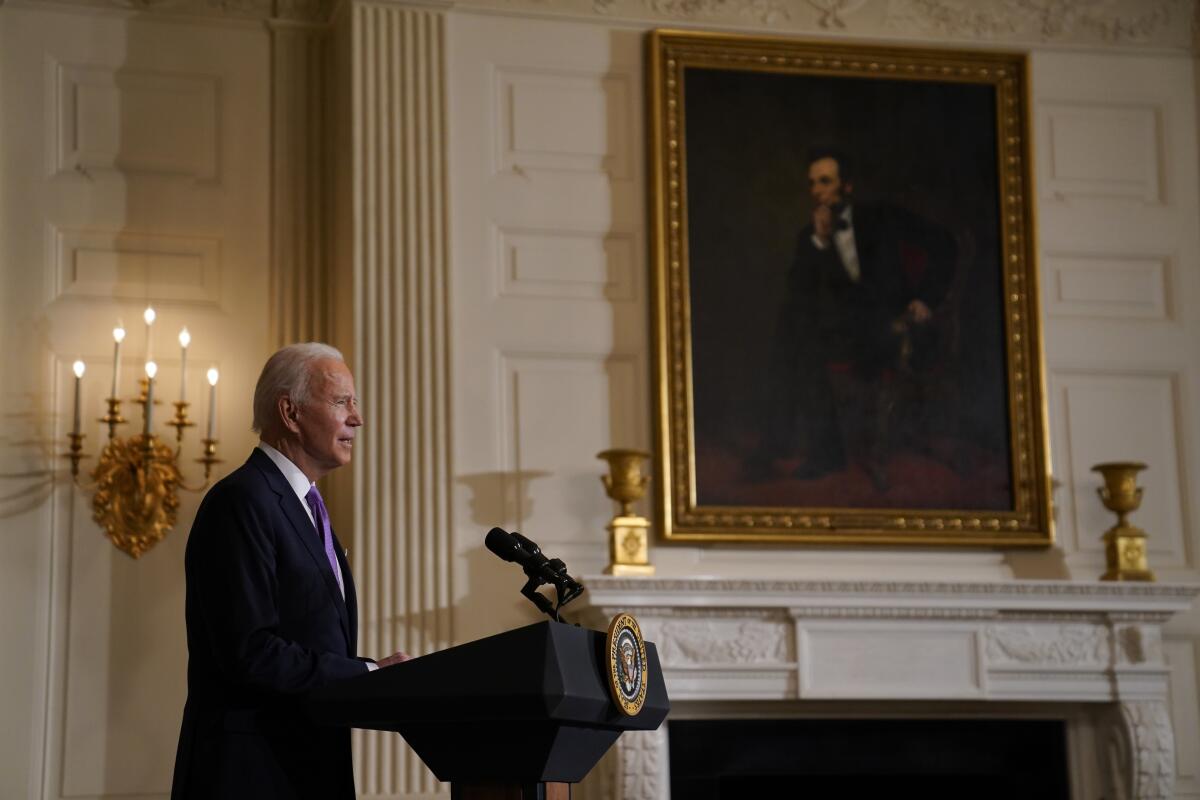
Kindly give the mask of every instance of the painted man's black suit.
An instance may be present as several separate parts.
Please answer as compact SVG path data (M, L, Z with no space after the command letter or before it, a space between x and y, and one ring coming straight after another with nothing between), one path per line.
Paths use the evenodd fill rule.
M953 276L957 245L947 230L895 205L854 205L850 214L860 273L857 281L851 278L833 240L823 249L814 244L811 224L800 233L788 279L788 289L778 322L773 355L772 409L761 454L769 458L789 455L799 449L805 453L805 469L817 474L844 466L847 455L839 418L848 412L835 397L830 378L831 370L844 370L869 385L891 368L921 369L922 360L929 357L933 326L906 324L903 333L896 330L912 300L920 300L935 313L945 297ZM859 427L874 425L873 421L856 421Z
M186 622L189 653L188 692L175 769L172 799L303 798L354 799L349 729L315 727L302 716L298 696L329 682L361 675L369 669L355 654L357 631L356 596L350 570L335 536L334 545L346 588L344 601L322 547L321 538L285 477L265 453L256 448L244 465L216 484L202 500L186 549Z

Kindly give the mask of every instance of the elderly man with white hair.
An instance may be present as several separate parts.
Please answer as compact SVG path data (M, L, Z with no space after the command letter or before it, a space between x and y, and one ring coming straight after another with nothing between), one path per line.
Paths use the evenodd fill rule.
M304 716L298 699L304 692L408 659L400 652L376 662L356 657L357 617L354 582L315 481L351 460L354 440L363 421L351 373L337 349L318 343L287 345L269 358L258 380L253 401L254 428L261 440L246 463L212 487L201 504L189 537L185 559L188 686L172 791L172 798L319 798L326 800L355 797L349 729L313 726Z

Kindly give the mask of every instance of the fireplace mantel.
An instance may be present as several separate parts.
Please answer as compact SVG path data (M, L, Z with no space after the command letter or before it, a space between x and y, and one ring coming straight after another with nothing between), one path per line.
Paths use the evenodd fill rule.
M1104 735L1118 744L1115 764L1101 765L1122 784L1110 788L1119 797L1170 797L1174 773L1174 746L1167 702L1169 673L1162 644L1162 625L1200 594L1200 585L1050 581L975 582L798 580L595 576L587 579L585 622L602 628L614 614L627 610L638 619L646 639L656 644L673 704L739 701L941 702L1084 704L1110 707L1113 730ZM614 794L628 800L667 800L666 727L656 734L626 737L618 747ZM656 780L646 773L651 762L662 766Z

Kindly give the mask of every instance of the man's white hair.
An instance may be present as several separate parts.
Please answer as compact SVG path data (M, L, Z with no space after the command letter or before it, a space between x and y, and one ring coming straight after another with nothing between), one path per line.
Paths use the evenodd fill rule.
M288 396L298 405L304 405L309 399L312 362L328 359L344 362L344 358L340 351L330 345L318 342L290 344L275 352L267 361L256 384L253 401L253 431L260 434L270 421L277 418L279 397Z

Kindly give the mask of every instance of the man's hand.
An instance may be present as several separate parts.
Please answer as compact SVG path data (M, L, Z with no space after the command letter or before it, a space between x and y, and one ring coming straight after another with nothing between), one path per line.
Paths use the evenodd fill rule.
M932 312L924 302L918 299L914 299L908 304L906 315L908 319L915 324L923 324L929 321L932 317Z
M412 657L402 652L398 652L381 659L376 662L379 668L384 668L410 660Z
M814 235L824 244L828 244L830 240L833 230L833 214L831 208L825 205L818 205L813 212L813 223Z

